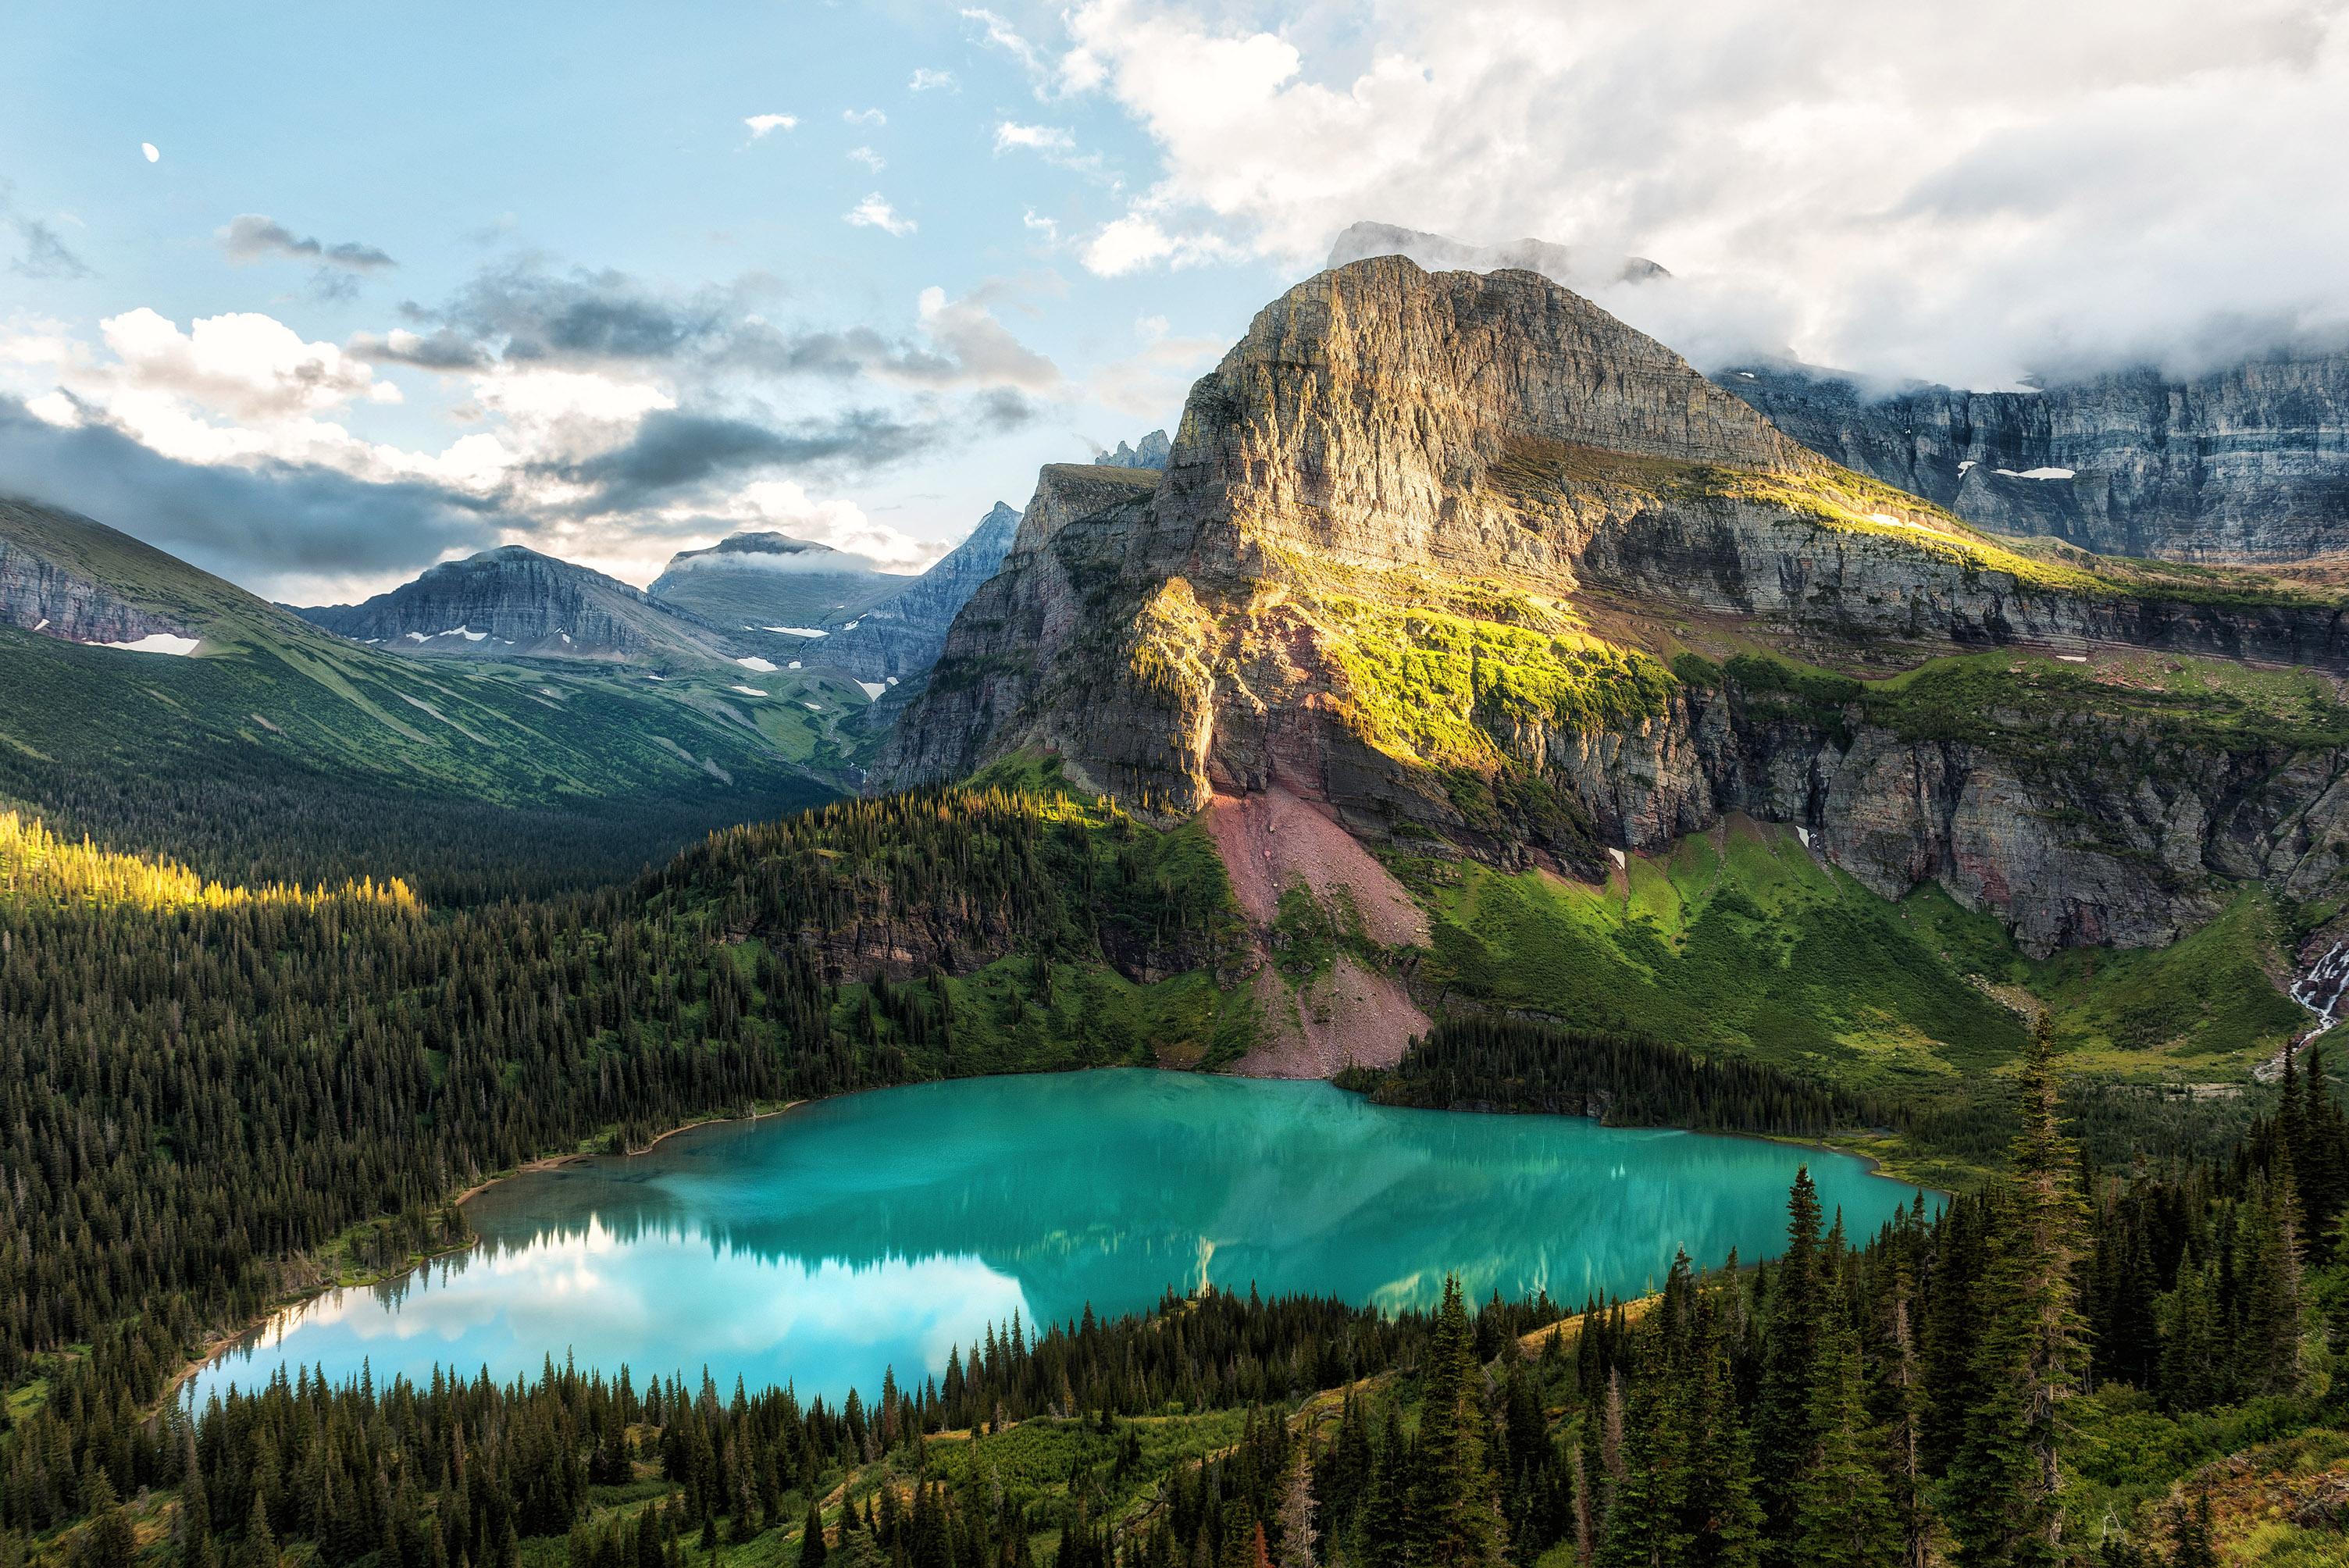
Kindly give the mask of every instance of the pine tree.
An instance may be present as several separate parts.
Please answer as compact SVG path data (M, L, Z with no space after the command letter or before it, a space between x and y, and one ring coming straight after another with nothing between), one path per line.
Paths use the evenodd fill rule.
M262 1493L256 1490L249 1511L244 1537L237 1549L235 1568L280 1568L280 1556Z
M2052 1031L2043 1013L2016 1078L2022 1129L2012 1148L2012 1173L1992 1202L1992 1263L1983 1299L1987 1311L1975 1357L1976 1398L1964 1413L1962 1439L1946 1481L1947 1514L1958 1542L1958 1561L1967 1568L2039 1568L2063 1562L2058 1446L2061 1402L2069 1394L2084 1358L2074 1267L2081 1256L2085 1205L2078 1188L2076 1150L2061 1130Z
M812 1499L809 1502L803 1525L802 1546L798 1560L800 1568L822 1568L827 1554L823 1522L818 1503Z
M1431 1568L1484 1568L1502 1562L1505 1540L1495 1481L1487 1459L1486 1423L1482 1397L1484 1375L1474 1353L1475 1338L1457 1279L1448 1275L1430 1347L1415 1457L1410 1560Z
M1779 1460L1764 1470L1758 1491L1765 1522L1764 1561L1777 1568L1799 1568L1795 1553L1796 1498L1806 1468L1817 1445L1812 1424L1812 1392L1816 1380L1816 1342L1822 1315L1821 1209L1815 1184L1806 1167L1799 1170L1788 1194L1787 1249L1770 1279L1761 1380L1754 1425L1756 1448Z
M118 1496L105 1470L98 1470L85 1490L85 1506L88 1521L73 1547L74 1568L129 1568L135 1549L135 1536L132 1522L118 1500Z
M208 1495L196 1452L192 1428L184 1429L181 1467L181 1503L177 1525L180 1568L218 1568Z
M1795 1490L1796 1557L1809 1568L1873 1568L1899 1561L1898 1539L1883 1479L1874 1460L1884 1446L1867 1412L1857 1336L1846 1322L1826 1324L1818 1336L1809 1415L1816 1443Z
M2220 1568L2212 1528L2208 1491L2199 1493L2190 1510L2182 1504L2172 1505L2171 1517L2174 1543L2168 1568Z

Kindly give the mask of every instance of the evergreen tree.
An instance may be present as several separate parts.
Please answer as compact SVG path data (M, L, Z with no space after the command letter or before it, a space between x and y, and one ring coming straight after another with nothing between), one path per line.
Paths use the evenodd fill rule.
M2183 1504L2172 1505L2171 1517L2174 1543L2168 1568L2219 1568L2220 1563L2213 1535L2208 1491L2199 1493L2190 1510Z
M1808 1418L1816 1443L1795 1490L1795 1556L1808 1568L1877 1568L1900 1560L1893 1514L1876 1460L1885 1446L1868 1416L1857 1336L1847 1322L1824 1324L1818 1336Z
M2059 1458L2060 1408L2083 1363L2081 1320L2073 1270L2081 1254L2085 1206L2077 1186L2077 1152L2061 1129L2051 1026L2043 1014L2017 1074L2018 1109L2022 1126L2012 1149L2012 1173L1992 1203L1993 1233L1984 1323L1975 1358L1977 1396L1963 1416L1963 1441L1948 1475L1946 1512L1957 1539L1959 1562L1970 1568L1996 1564L2033 1568L2062 1563Z
M1789 1194L1786 1252L1770 1276L1760 1385L1754 1425L1755 1445L1778 1461L1764 1469L1758 1491L1765 1522L1764 1561L1776 1568L1800 1568L1795 1552L1796 1500L1807 1467L1818 1446L1812 1422L1812 1393L1816 1381L1817 1337L1824 1313L1821 1250L1821 1206L1806 1167L1798 1171Z
M1505 1537L1493 1473L1488 1463L1483 1369L1475 1357L1475 1337L1457 1278L1447 1276L1431 1341L1415 1457L1410 1560L1431 1568L1486 1568L1503 1561Z
M818 1503L812 1498L809 1502L802 1529L802 1540L798 1560L800 1568L822 1568L827 1554L823 1522Z

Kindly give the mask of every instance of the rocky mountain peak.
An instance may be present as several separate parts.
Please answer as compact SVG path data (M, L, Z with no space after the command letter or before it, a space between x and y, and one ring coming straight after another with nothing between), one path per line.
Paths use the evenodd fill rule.
M1798 469L1816 462L1748 405L1709 382L1680 356L1568 289L1528 271L1427 273L1408 258L1389 255L1350 263L1309 278L1264 309L1215 371L1195 387L1170 457L1159 525L1178 549L1195 549L1195 531L1226 526L1286 538L1360 563L1399 564L1448 557L1546 572L1557 569L1561 542L1528 535L1519 522L1506 469L1583 448L1675 462L1758 469Z
M1659 263L1640 256L1606 256L1548 242L1529 238L1487 245L1466 242L1444 235L1374 222L1356 222L1341 232L1333 242L1325 268L1335 268L1375 256L1403 255L1428 271L1470 271L1524 270L1538 273L1571 289L1592 290L1618 283L1641 283L1669 279L1671 274Z
M962 609L930 681L895 729L874 779L883 786L957 778L1024 748L1056 753L1068 778L1163 819L1276 794L1307 801L1364 839L1605 878L1619 851L1660 850L1735 812L1804 827L1806 846L1889 896L1932 878L1970 906L1994 910L2029 948L2168 941L2220 907L2214 866L2304 889L2331 885L2349 861L2349 800L2309 824L2306 784L2344 766L2323 728L2257 761L2170 732L2149 743L2126 681L2106 690L2092 672L2109 652L2349 669L2349 630L2333 598L2257 577L2162 569L1985 536L1944 511L1812 453L1666 347L1534 272L1435 273L1389 255L1327 271L1275 300L1189 397L1164 474L1094 465L1048 466L1000 571ZM1930 702L1849 676L1945 671ZM1961 655L2017 650L1992 676Z
M1143 437L1136 448L1121 439L1115 450L1100 454L1095 460L1096 466L1133 469L1164 469L1167 463L1171 444L1167 432L1162 428Z
M605 660L682 656L715 659L726 651L716 630L660 607L644 591L598 572L515 543L434 565L409 583L356 604L298 610L305 620L352 640L406 654L472 657L533 656Z

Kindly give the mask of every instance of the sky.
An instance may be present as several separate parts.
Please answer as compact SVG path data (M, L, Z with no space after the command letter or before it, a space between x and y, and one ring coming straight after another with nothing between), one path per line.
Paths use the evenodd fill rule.
M2251 354L2339 347L2349 320L2349 3L1977 5L1961 14L1915 4L1480 0L812 4L282 5L15 1L0 45L0 490L84 511L274 597L307 603L379 592L439 560L518 542L645 583L673 552L771 527L917 571L999 500L1024 505L1038 469L1177 424L1185 394L1272 297L1315 270L1346 224L1370 218L1488 243L1527 236L1661 263L1670 281L1594 290L1601 303L1709 368L1765 354L1840 367L1888 387L1909 377L1987 388L2145 364L2186 377Z

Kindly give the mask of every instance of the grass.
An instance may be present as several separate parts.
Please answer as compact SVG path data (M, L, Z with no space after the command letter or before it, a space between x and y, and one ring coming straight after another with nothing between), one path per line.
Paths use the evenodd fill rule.
M1733 820L1715 833L1684 839L1668 857L1631 857L1627 871L1603 889L1534 871L1509 875L1473 862L1407 861L1401 869L1432 906L1434 953L1421 967L1422 983L1499 1005L1531 1008L1583 1027L1647 1032L1700 1050L1732 1050L1857 1089L1921 1088L2000 1066L2020 1053L2024 1031L2015 1015L1941 960L1903 910L1813 857L1790 830Z
M1482 1004L1531 1009L1583 1027L1643 1031L1699 1050L1735 1052L1848 1088L1941 1099L1970 1096L2020 1053L2031 1015L2049 1009L2069 1073L2106 1082L2240 1081L2308 1019L2270 977L2285 970L2291 922L2263 889L2244 890L2216 920L2166 949L2075 949L2038 961L2017 950L1993 917L1966 911L1935 883L1889 902L1813 855L1792 830L1734 819L1657 857L1637 856L1603 888L1535 871L1508 874L1480 864L1396 856L1392 863L1432 911L1433 948L1418 970L1421 985Z
M625 875L712 827L815 804L829 791L743 717L690 691L673 696L638 674L591 668L483 668L402 659L317 640L188 658L130 654L0 628L0 797L30 805L63 833L89 833L117 849L169 852L210 875L246 882L397 875L429 884L436 861L460 860L475 866L517 856L552 862L608 851L591 869L600 876ZM463 896L442 880L435 894Z

